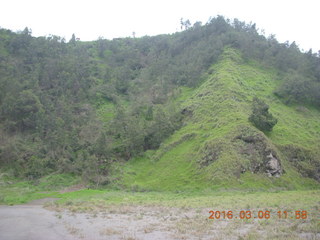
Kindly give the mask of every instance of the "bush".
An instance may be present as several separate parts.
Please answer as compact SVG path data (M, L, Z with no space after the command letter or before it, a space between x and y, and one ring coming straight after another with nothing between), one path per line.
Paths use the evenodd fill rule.
M252 113L249 118L249 121L253 123L259 130L264 131L272 131L272 128L276 125L277 121L277 119L276 118L272 116L272 114L268 112L269 108L269 106L263 101L257 98L254 98L253 101L252 109Z

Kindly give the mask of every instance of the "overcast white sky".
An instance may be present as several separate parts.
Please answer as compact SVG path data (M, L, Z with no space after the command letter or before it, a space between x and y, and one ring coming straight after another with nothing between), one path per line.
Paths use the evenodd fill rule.
M264 29L267 35L274 33L280 42L287 41L291 42L295 40L301 49L307 50L312 48L314 52L320 50L320 33L319 29L320 21L320 0L198 0L191 1L183 0L56 0L0 0L1 11L0 16L0 27L14 30L23 30L26 26L32 29L32 36L45 36L51 34L61 36L69 40L73 33L82 40L96 40L100 36L109 39L120 37L132 36L132 32L136 32L136 36L152 35L176 32L180 27L180 18L189 19L193 23L197 21L206 22L210 16L222 15L230 19L237 18L242 21L257 23L258 29Z

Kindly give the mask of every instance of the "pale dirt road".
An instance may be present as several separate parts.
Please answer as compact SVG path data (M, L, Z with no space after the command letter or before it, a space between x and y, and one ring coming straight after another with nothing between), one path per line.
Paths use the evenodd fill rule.
M42 239L53 240L59 239L64 240L71 240L78 239L71 235L55 215L55 213L45 209L40 205L17 205L15 206L0 206L0 240L40 240Z

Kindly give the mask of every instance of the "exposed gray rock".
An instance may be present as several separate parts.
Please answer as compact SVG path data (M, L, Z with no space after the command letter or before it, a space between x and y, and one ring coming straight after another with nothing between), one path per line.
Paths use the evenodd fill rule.
M265 157L268 159L268 160L266 164L266 171L269 177L273 176L278 177L281 175L282 169L281 171L281 166L277 158L271 153Z

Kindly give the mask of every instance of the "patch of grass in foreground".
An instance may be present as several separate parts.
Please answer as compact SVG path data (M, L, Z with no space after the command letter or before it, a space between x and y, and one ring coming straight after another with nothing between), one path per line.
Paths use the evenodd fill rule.
M308 209L313 208L320 209L320 190L307 190L289 191L267 192L253 192L231 191L186 192L182 193L164 192L131 192L108 190L93 190L87 189L74 192L59 194L60 199L57 203L64 205L67 201L69 204L73 202L82 202L86 204L95 204L95 202L103 202L107 205L113 204L130 205L155 205L169 207L203 208L211 208L225 210L259 208L263 209L268 208L283 210L290 208L293 210Z
M70 186L74 185L79 182L79 177L74 176L70 174L55 174L49 175L40 179L36 181L22 181L13 177L8 174L4 173L0 173L0 204L12 205L17 204L21 204L29 202L33 200L38 199L50 197L58 197L59 195L58 191Z

